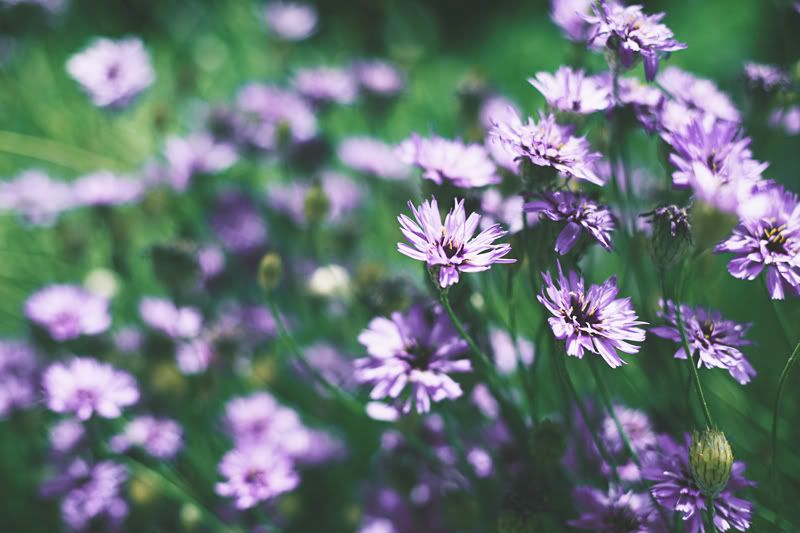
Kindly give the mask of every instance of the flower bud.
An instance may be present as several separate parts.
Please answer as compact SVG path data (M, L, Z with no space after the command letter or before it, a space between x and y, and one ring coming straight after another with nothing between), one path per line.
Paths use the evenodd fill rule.
M323 188L319 185L315 185L310 188L307 193L304 202L304 213L308 222L313 224L322 222L328 214L330 206L330 202Z
M680 262L690 251L694 244L687 208L680 208L674 205L660 207L641 216L650 218L652 225L652 256L657 266L664 268L672 266Z
M275 253L268 253L262 257L258 269L257 278L260 285L266 290L274 289L279 283L282 273L282 260L279 254Z
M692 476L697 485L706 496L712 498L718 495L725 487L731 474L733 459L732 449L723 432L713 429L707 429L701 432L694 432L689 450L689 460Z

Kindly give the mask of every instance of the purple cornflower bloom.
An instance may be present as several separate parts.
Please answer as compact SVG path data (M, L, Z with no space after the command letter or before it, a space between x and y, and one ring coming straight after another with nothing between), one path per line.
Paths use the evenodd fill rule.
M140 181L119 176L109 172L101 171L81 177L72 183L74 200L77 205L93 206L126 204L139 200L144 192L144 184Z
M143 297L139 304L139 312L142 319L147 325L174 339L185 338L195 338L200 332L203 320L202 316L198 310L192 307L177 307L171 302L165 299L150 297Z
M582 513L579 518L568 521L568 525L578 529L591 530L597 533L653 533L666 531L663 523L647 495L627 491L612 485L607 492L596 489L592 487L582 486L575 489L573 493L573 500Z
M689 445L692 438L686 433L683 446L679 444L670 437L663 435L658 438L659 451L643 469L643 477L653 482L651 492L658 502L667 509L679 512L686 523L686 531L690 533L705 532L704 517L706 513L706 498L693 480L689 464ZM719 531L727 531L732 528L741 531L747 530L750 526L752 514L752 503L733 495L736 491L755 485L744 477L745 463L735 460L727 486L713 499L714 511L714 524Z
M37 371L38 363L36 353L30 345L22 341L0 340L0 421L12 411L18 409L23 409L33 406L37 399Z
M137 417L127 423L122 434L114 436L111 440L110 445L111 449L117 453L123 453L132 447L137 446L142 448L155 458L162 459L172 459L183 446L183 433L181 427L177 422L165 418L161 419L146 415Z
M757 217L743 217L733 231L730 237L716 246L715 251L732 253L738 256L729 262L728 269L731 275L739 279L755 279L765 268L767 288L772 299L783 299L786 292L800 296L800 202L797 195L777 185L771 183L762 195L765 200L765 212Z
M76 338L82 335L92 335L101 333L107 330L111 324L111 319L108 300L91 293L79 286L66 284L57 284L44 287L33 294L26 300L24 308L26 316L33 322L47 330L51 337L58 341L64 341Z
M244 448L237 448L230 451L223 457L218 469L225 481L216 484L216 493L222 496L234 498L236 509L248 509L263 501L269 500L283 493L293 490L299 484L300 479L291 462L285 455L267 446L256 446Z
M586 76L583 70L562 66L553 74L546 72L538 72L534 78L528 78L529 83L541 93L552 110L570 113L587 114L607 109L610 104L611 95L608 87L596 79L590 76Z
M463 389L447 374L469 372L473 369L467 357L467 343L457 335L448 317L441 308L434 308L430 314L423 305L413 305L405 315L396 311L390 318L376 317L369 324L368 328L359 335L358 340L366 349L369 356L355 361L355 379L359 382L374 385L370 395L374 400L390 398L405 414L414 409L419 413L430 412L431 403L460 397Z
M711 81L697 77L676 67L672 66L665 69L658 77L658 84L673 98L682 105L682 114L687 114L685 110L696 111L720 120L739 123L741 119L740 113L730 98L724 93Z
M461 272L479 272L487 270L495 263L515 263L515 259L504 258L511 250L510 244L495 244L493 242L507 233L496 224L474 236L481 217L476 213L472 213L467 219L463 200L454 200L454 207L447 215L443 224L436 199L432 197L430 201L425 201L418 209L409 201L408 205L414 216L414 220L403 214L397 216L402 232L410 245L398 242L398 251L414 259L426 262L429 268L437 268L440 288L447 288L459 281Z
M107 418L115 418L121 416L123 408L135 404L139 398L139 392L136 382L132 376L126 372L116 370L110 365L87 357L77 357L64 362L53 363L45 370L42 381L47 405L51 410L60 413L74 413L81 420L87 420L94 414Z
M595 0L552 0L551 5L551 17L554 23L562 29L568 39L579 42L585 42L589 37L591 28L586 16L591 14L591 7Z
M777 109L772 112L768 120L769 125L774 128L781 128L789 135L796 135L800 134L800 106L788 106L788 107Z
M405 88L406 84L405 78L399 69L392 64L381 60L357 61L352 67L353 74L362 90L373 95L385 97L391 97L397 95Z
M253 131L248 133L248 137L254 145L263 149L271 149L276 147L282 139L282 130L286 130L291 141L298 142L310 141L317 133L317 122L312 108L301 96L292 91L271 85L252 83L242 87L237 96L237 105L240 110L255 117L258 121Z
M358 87L355 79L349 70L335 67L316 67L298 70L293 79L293 85L299 93L317 105L332 103L339 104L352 104L357 97Z
M511 335L504 330L493 327L489 329L489 340L498 370L502 374L510 374L517 370L518 365L527 366L532 365L535 355L535 347L530 341L522 337L518 337L515 342Z
M86 431L82 423L75 419L65 419L56 423L50 428L49 435L49 440L51 448L56 454L62 455L70 453L81 441L86 436Z
M407 178L410 173L410 167L399 158L395 151L395 147L379 140L367 137L351 137L346 139L339 145L338 152L339 159L347 166L356 171L388 180L399 180Z
M42 171L36 170L28 170L23 172L12 181L0 183L0 209L17 212L28 224L39 226L50 226L62 212L74 207L75 203L72 189L68 184L52 179Z
M617 350L631 354L637 353L641 347L631 342L643 342L645 338L644 322L639 321L631 302L630 298L617 298L618 292L616 276L611 277L601 285L592 285L586 292L583 279L575 271L570 271L568 277L564 275L559 261L558 266L558 285L554 284L551 274L547 272L542 274L545 284L537 298L553 316L548 321L554 334L557 339L566 341L566 350L568 355L582 358L586 350L601 356L613 368L626 364L618 355Z
M538 213L541 219L547 218L552 221L566 224L557 237L555 251L562 255L568 253L576 243L582 231L587 233L596 240L607 250L611 249L610 235L614 228L614 220L608 208L600 205L589 198L580 194L567 191L552 191L542 193L538 200L524 204L524 211L532 213Z
M593 5L594 16L586 17L593 26L589 40L590 44L600 47L607 47L617 53L619 60L624 68L631 68L638 58L643 58L645 74L648 81L653 81L658 70L660 55L684 49L686 45L675 40L673 33L669 28L660 22L665 14L645 15L641 5L625 6L608 2L601 2L599 6Z
M318 19L316 11L313 6L297 3L276 1L268 4L264 10L265 21L270 31L280 39L287 41L298 41L306 39L312 35L316 28Z
M527 160L537 166L550 167L569 176L603 186L603 180L594 172L594 165L600 158L600 153L590 152L589 142L583 137L576 137L572 135L574 127L557 125L554 114L541 114L538 124L529 116L527 123L523 123L515 113L510 112L510 119L495 124L489 134L499 142L518 160Z
M99 38L83 51L72 56L67 63L66 68L71 77L77 81L96 106L119 109L127 106L142 91L152 85L155 79L155 74L146 50L141 40L137 38L128 38L115 41L107 38Z
M519 110L511 101L504 97L495 95L487 98L482 104L479 113L479 121L482 127L489 133L492 127L496 124L501 122L518 120ZM519 173L519 162L514 155L501 143L495 141L491 134L487 134L484 144L485 148L497 165L515 174Z
M178 368L182 373L191 375L200 373L206 371L214 360L216 355L213 343L207 338L199 337L180 342L176 348L175 357Z
M744 75L749 85L754 88L758 88L769 91L785 86L790 83L790 79L786 72L776 66L751 62L747 62L744 66Z
M265 245L267 238L267 230L262 217L251 199L241 192L231 190L223 193L217 198L211 218L211 225L215 233L226 248L236 253L245 254L259 251Z
M473 188L498 183L500 179L496 172L496 168L483 146L478 144L466 144L459 140L450 140L436 136L423 138L415 134L397 147L397 154L404 163L416 166L423 170L422 178L431 180L438 185L446 182L461 188Z
M237 448L268 445L278 451L290 457L297 458L308 451L311 443L311 433L304 425L295 411L278 403L273 396L263 391L247 396L234 398L226 404L225 425Z
M724 320L719 312L706 310L700 307L691 308L681 304L680 309L693 362L697 354L697 367L724 368L742 385L748 383L756 372L738 347L751 344L744 336L751 324L743 324L728 320ZM653 334L680 344L682 342L677 319L675 304L671 301L662 302L658 315L666 320L671 325L651 328ZM673 357L686 360L687 354L681 345Z
M179 191L184 191L188 186L195 175L212 174L222 172L238 161L238 155L233 145L216 141L212 136L204 133L197 133L186 137L171 137L166 140L164 151L164 155L167 161L166 179L170 186Z

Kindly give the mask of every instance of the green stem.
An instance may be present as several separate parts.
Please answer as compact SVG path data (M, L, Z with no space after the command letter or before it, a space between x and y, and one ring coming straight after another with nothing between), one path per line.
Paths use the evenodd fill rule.
M776 464L778 443L777 441L780 405L783 389L790 374L800 355L800 342L798 342L790 356L789 356L783 369L779 377L773 411L773 417L771 429L771 452L772 450L771 462L773 473Z
M710 497L706 497L706 502L708 522L708 530L712 533L717 533L717 529L714 521L715 513L714 503L714 499Z

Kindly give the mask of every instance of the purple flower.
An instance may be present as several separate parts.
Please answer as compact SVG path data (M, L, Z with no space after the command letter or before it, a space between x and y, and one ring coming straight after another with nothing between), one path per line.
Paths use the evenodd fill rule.
M395 151L395 147L379 140L367 137L351 137L346 139L339 145L338 152L339 159L347 166L356 171L388 180L399 180L407 178L410 172L410 167L398 157Z
M264 10L264 17L269 30L281 40L290 41L298 41L306 39L314 33L318 19L316 11L312 6L305 4L278 1L269 3Z
M609 210L583 195L566 191L551 191L542 193L539 200L524 204L525 211L539 214L540 218L566 224L557 237L555 251L562 255L568 253L576 243L582 231L587 233L603 246L606 250L610 250L611 246L610 234L614 229L614 220Z
M590 44L601 47L607 47L618 54L618 58L624 68L631 68L637 59L643 59L646 78L649 82L654 79L658 69L660 55L684 49L686 45L675 40L672 31L661 22L665 13L650 15L643 14L641 5L625 6L609 2L600 2L599 6L593 5L594 16L586 17L593 26L589 40Z
M267 238L267 230L262 217L251 199L246 195L240 192L231 190L223 193L217 198L211 218L211 225L217 236L227 249L242 254L257 252L265 245Z
M572 136L573 128L568 126L561 126L556 123L554 115L541 114L538 124L530 117L526 123L522 123L518 116L514 113L511 119L497 123L490 132L493 138L500 142L518 160L526 160L538 166L550 167L571 177L588 181L598 185L603 185L603 181L595 172L593 166L600 157L599 153L590 152L590 146L585 138Z
M481 205L482 217L480 223L480 228L484 230L498 223L508 226L509 232L513 234L521 231L524 227L523 216L527 219L528 226L532 226L538 223L538 217L535 215L528 214L523 211L523 206L525 202L521 195L515 195L504 198L501 192L494 188L489 188L481 195Z
M574 41L583 42L589 38L590 32L590 23L586 20L591 11L591 6L595 0L552 0L551 5L551 17L554 23L561 28L567 38Z
M754 88L758 88L769 91L788 85L790 83L790 79L786 72L776 66L751 62L747 62L744 66L744 71L745 77L749 85Z
M138 200L144 192L144 184L140 181L121 177L110 172L101 171L81 177L72 183L74 198L77 205L95 206L102 205L117 205L130 203Z
M75 79L89 96L94 104L99 107L107 107L117 109L125 107L142 91L152 85L155 79L155 73L141 39L135 38L128 38L115 41L107 38L98 38L84 51L72 56L67 63L66 68L71 77Z
M663 523L648 496L630 491L626 492L618 486L611 486L607 493L591 487L582 486L575 489L573 496L576 506L582 513L579 518L568 521L567 524L574 528L594 531L598 533L641 533L662 532L666 531Z
M352 67L353 74L361 88L368 93L378 96L387 97L392 97L403 91L406 85L405 78L399 69L389 62L379 60L357 61Z
M265 446L232 449L224 455L218 469L225 481L216 484L216 493L222 496L234 498L236 508L241 509L247 509L296 488L300 480L290 460L283 454Z
M789 107L774 110L770 115L768 122L771 127L778 128L783 128L787 135L796 135L800 134L800 106L787 106Z
M673 98L682 105L683 112L691 117L692 113L686 113L685 108L720 120L739 123L741 119L740 113L729 97L718 89L712 81L697 77L676 67L667 67L658 77L658 84Z
M298 70L293 79L293 85L298 92L316 104L326 104L330 103L343 104L350 104L354 102L357 96L358 88L356 81L351 72L345 69L332 67L317 67Z
M202 316L198 310L192 307L177 307L171 302L164 299L152 297L143 297L139 304L139 312L142 319L147 325L174 339L185 338L193 338L199 335L202 325Z
M446 182L461 188L473 188L498 183L500 179L496 172L496 168L483 146L478 144L466 144L458 140L450 140L436 136L425 139L415 134L397 147L397 154L404 163L416 166L423 170L422 178L431 180L438 185Z
M49 440L51 448L57 454L68 454L75 448L86 435L86 431L82 423L75 419L65 419L56 423L50 428L49 435Z
M704 517L707 508L705 497L692 479L688 457L690 437L687 433L682 446L666 435L658 437L659 453L643 468L643 477L653 482L651 492L658 502L668 509L679 512L686 523L686 531L690 533L705 532ZM736 460L726 487L714 499L714 524L719 531L727 531L732 528L741 531L747 530L750 526L752 514L752 503L733 495L737 491L755 484L743 477L745 464Z
M76 338L82 335L94 335L104 332L110 327L111 319L108 300L89 292L77 285L58 284L44 287L27 298L24 308L26 316L33 322L47 330L51 337L58 341L64 341Z
M519 114L518 108L507 98L500 96L491 96L482 103L479 113L479 120L482 127L489 132L495 124L507 121L518 121L517 115ZM489 133L486 137L484 144L485 148L497 165L515 174L519 173L519 162L514 155L501 143L494 140L493 136Z
M254 117L258 121L252 131L248 132L247 136L254 145L263 149L271 149L276 147L280 140L281 129L285 129L293 142L303 142L311 140L317 134L317 122L313 110L307 102L295 92L271 85L252 83L242 87L237 96L237 105L240 110Z
M208 245L201 248L197 251L197 262L201 270L203 279L206 281L210 280L221 274L225 267L226 260L224 252L221 247L214 245Z
M716 246L715 251L734 253L737 257L729 262L728 267L730 274L739 279L754 279L766 268L766 285L772 299L783 299L786 292L800 296L800 204L797 195L775 184L770 184L762 194L765 211L759 216L743 217L735 228L729 238Z
M461 272L479 272L487 270L495 263L514 263L515 259L504 258L511 250L510 244L494 244L494 241L506 234L497 224L474 236L481 217L476 213L472 213L467 219L463 200L455 200L453 209L448 213L443 224L436 199L432 197L430 201L425 201L418 209L409 201L408 205L414 216L415 221L403 214L397 216L402 232L410 245L398 242L398 251L414 259L426 262L429 268L438 268L439 283L441 288L447 288L459 281Z
M724 368L742 385L749 382L756 372L738 347L751 344L744 336L751 324L743 324L728 320L724 320L719 312L706 310L700 307L691 308L681 304L680 309L689 345L692 351L691 356L693 361L697 355L697 367ZM671 325L651 328L651 332L658 336L678 343L682 342L677 320L675 304L671 301L667 301L666 306L661 302L662 309L658 314ZM675 353L675 358L686 359L687 354L681 345Z
M373 400L390 398L405 414L414 409L419 413L430 412L431 401L438 402L447 399L456 399L462 395L462 388L448 374L469 372L473 369L467 356L467 343L457 335L444 311L437 307L430 314L422 305L413 305L406 314L395 312L390 318L375 317L357 339L366 349L369 356L355 361L355 380L361 383L367 383L373 386L370 396Z
M212 136L204 133L198 133L185 137L171 137L166 140L164 155L167 161L166 179L170 186L179 191L185 191L195 175L214 174L224 171L238 161L238 155L233 145L216 141Z
M87 357L77 357L64 362L53 363L46 370L42 379L47 405L51 410L60 413L73 413L81 420L87 420L94 414L107 418L115 418L121 416L123 408L135 404L139 398L139 390L133 377L126 372L116 370L110 365Z
M569 277L564 276L560 263L558 263L558 287L554 283L549 271L542 274L545 284L537 298L553 316L548 321L554 334L557 339L566 341L566 350L568 355L582 358L586 350L601 356L613 368L626 364L618 355L617 350L631 354L637 353L641 347L630 343L645 341L645 330L640 327L644 322L639 321L629 298L617 298L618 292L616 276L611 277L601 285L592 285L587 292L584 286L584 280L574 271L569 272Z
M358 206L361 200L361 190L349 177L333 172L324 172L320 178L320 184L328 202L327 223L338 223ZM272 208L287 215L296 224L302 226L307 224L306 207L306 199L311 189L311 185L294 181L287 184L275 184L268 189L267 200Z
M18 212L30 225L43 226L51 225L62 212L74 207L75 201L72 188L68 184L51 179L47 174L38 170L29 170L22 173L14 180L0 183L0 209Z
M535 356L535 346L528 340L522 337L518 337L515 343L508 331L492 327L489 331L489 340L498 370L502 374L510 374L517 370L519 364L524 367L532 364Z
M295 411L278 403L273 396L265 392L260 392L244 397L238 397L229 401L226 406L225 425L237 448L242 448L267 445L291 458L298 458L309 451L312 443L311 433L304 425Z
M37 400L37 375L38 359L36 353L31 346L22 341L2 340L0 344L0 421L12 411L18 409L23 409L33 406Z
M555 111L580 114L587 114L604 110L609 107L611 94L608 88L591 76L586 77L583 70L575 70L569 67L562 66L553 74L546 72L538 72L535 77L528 80L531 85L541 92L550 108Z
M126 424L123 433L112 438L110 444L111 449L118 453L123 453L133 446L141 447L154 457L160 459L171 459L176 455L183 445L183 433L180 425L174 421L166 418L161 419L146 415L137 417Z
M206 371L214 360L216 355L213 344L209 339L201 337L183 341L177 346L175 355L178 368L183 374L198 374Z

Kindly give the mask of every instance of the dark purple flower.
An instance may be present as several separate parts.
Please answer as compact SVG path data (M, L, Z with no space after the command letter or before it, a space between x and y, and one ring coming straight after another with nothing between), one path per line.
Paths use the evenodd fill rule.
M177 191L184 191L188 186L195 175L220 173L233 165L238 159L238 155L233 145L216 141L212 136L204 133L198 133L185 137L171 137L166 140L164 154L167 161L167 166L165 170L167 183Z
M668 27L660 23L665 14L646 15L640 5L626 6L604 1L592 6L595 14L586 19L593 25L589 41L594 46L607 47L617 53L620 62L624 68L631 68L636 60L643 59L646 78L650 81L654 79L658 69L660 56L675 51L685 49L686 45L675 40L673 33Z
M227 249L242 254L257 252L265 245L267 238L267 230L263 219L253 202L246 194L236 191L226 191L217 198L211 218L211 225L217 236Z
M264 10L265 21L270 31L281 40L288 41L298 41L306 39L312 35L316 29L318 17L315 8L310 5L298 3L274 1L267 4Z
M36 403L38 394L37 378L38 358L33 348L25 342L10 340L1 340L0 345L0 420L6 417L12 410L29 408Z
M218 469L225 480L216 484L216 493L222 496L234 498L237 509L248 509L262 502L270 500L279 495L292 490L299 484L300 479L291 462L284 454L267 446L252 446L245 448L237 448L230 451L223 457Z
M139 305L139 312L142 319L147 325L174 339L187 338L193 338L199 335L203 321L202 316L198 310L192 307L177 307L171 302L164 299L152 297L143 297Z
M611 486L607 493L592 487L582 486L575 489L573 496L576 506L581 512L580 517L566 522L572 527L579 529L590 530L599 533L653 533L666 531L665 527L650 499L647 495L626 491L616 486Z
M537 213L542 219L546 218L554 222L566 223L556 239L555 251L562 255L568 253L576 243L582 231L587 233L596 240L607 250L611 249L610 235L614 228L614 220L609 210L583 195L566 191L552 191L542 193L537 200L525 204L524 208L526 212Z
M312 108L301 96L292 91L271 85L253 83L243 86L237 97L237 105L240 110L254 117L258 121L247 135L250 140L255 146L265 149L275 148L279 143L282 130L286 130L290 139L295 142L303 142L311 140L317 133L317 122Z
M141 92L154 82L155 74L146 50L141 40L137 38L128 38L115 41L107 38L98 38L84 51L72 56L67 63L66 68L71 77L75 79L89 96L94 104L99 107L120 108L127 106Z
M557 339L566 341L566 350L568 355L582 358L586 350L601 356L613 368L626 364L618 355L617 350L631 354L637 353L640 347L631 342L643 342L645 338L645 329L638 327L646 323L639 321L629 298L617 298L618 292L616 276L611 277L601 285L592 285L586 292L583 279L572 270L566 278L558 262L558 285L554 284L551 274L547 272L542 274L545 284L537 298L553 316L548 321L554 334Z
M426 201L418 208L409 202L409 206L414 216L414 220L402 214L397 217L403 234L411 245L398 242L398 251L414 259L426 262L429 268L437 268L440 287L447 288L459 281L461 272L479 272L487 270L495 263L512 263L517 260L504 258L511 250L510 244L494 244L494 241L506 234L498 225L494 225L475 236L481 216L474 212L467 219L464 207L464 201L455 199L453 209L448 213L443 224L436 199L432 197L431 201Z
M356 171L388 180L399 180L407 178L410 173L410 167L399 158L395 151L395 147L379 140L367 137L351 137L346 139L339 145L338 152L339 159L347 166Z
M51 337L58 341L63 341L73 339L83 335L95 335L105 331L111 326L111 319L108 300L91 293L77 285L58 284L44 287L27 298L24 308L26 316L33 322L47 330Z
M12 180L0 184L0 209L17 212L29 224L40 226L47 226L52 224L61 213L76 206L72 188L68 184L51 179L47 174L38 170L27 170Z
M330 103L341 104L350 104L354 102L358 93L358 87L355 79L350 71L342 68L328 67L317 67L298 70L293 79L293 85L300 94L316 104L326 104Z
M715 119L737 123L741 122L741 115L731 99L724 93L711 81L697 77L676 67L672 66L665 69L658 77L658 83L677 103L682 104L679 108L684 115L688 115L689 120L699 113L700 117L707 116Z
M643 477L653 482L651 492L659 503L666 508L681 513L688 533L706 532L704 516L706 512L706 498L693 480L689 464L689 445L691 438L686 433L683 446L679 444L670 437L663 435L658 438L659 451L643 469ZM743 532L750 527L752 515L752 503L734 496L736 491L755 485L744 477L745 464L736 460L726 487L714 499L714 524L719 531L727 531L732 528Z
M769 91L788 85L790 81L788 74L778 67L771 65L750 62L744 64L744 71L745 77L749 85L754 88L758 88Z
M591 28L586 16L591 14L591 7L595 0L552 0L551 5L551 17L554 23L561 28L567 38L574 41L583 42L589 38Z
M405 78L399 69L389 62L379 60L357 61L352 68L355 77L362 90L374 95L385 97L395 96L405 88L406 84Z
M470 361L466 358L467 344L456 333L444 311L437 307L430 313L422 305L413 305L406 314L395 312L390 318L375 317L357 339L366 349L370 356L356 360L355 380L372 385L371 399L389 398L405 413L415 410L419 413L428 413L431 403L461 397L462 391L461 386L450 377L450 373L470 372L472 368Z
M448 183L461 188L473 188L498 183L500 179L496 172L496 168L483 146L478 144L466 144L458 140L451 140L436 136L424 138L415 134L400 145L397 150L397 154L403 162L409 165L413 165L423 170L422 177L430 180L437 184Z
M74 200L77 205L95 206L100 205L117 205L130 203L138 200L144 192L144 184L140 181L119 176L110 172L101 171L81 177L72 183Z
M111 449L118 453L122 453L135 446L142 448L155 458L162 459L171 459L176 455L183 445L183 432L180 425L175 421L165 418L161 419L146 415L137 417L126 424L124 432L112 438L110 444Z
M535 77L528 80L531 85L541 92L550 108L554 111L581 114L587 114L607 109L610 104L611 94L609 88L596 79L590 76L586 76L583 70L562 66L553 74L546 72L538 72Z
M87 420L94 414L107 418L115 418L120 416L124 407L135 404L139 398L139 391L135 380L129 373L117 370L110 365L91 358L77 357L63 362L54 363L47 368L43 375L42 382L48 408L59 413L74 413L80 420Z
M762 194L765 211L758 216L743 217L733 231L730 237L716 246L715 251L732 253L738 256L729 262L728 271L738 279L755 279L765 268L767 288L772 299L783 299L786 292L800 296L800 202L797 195L775 184L770 184Z

